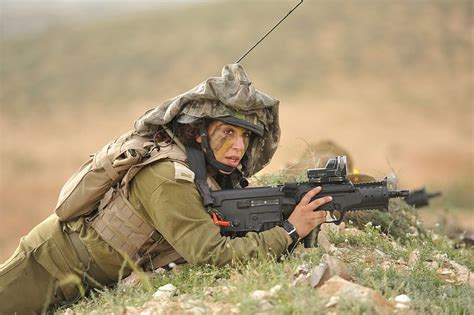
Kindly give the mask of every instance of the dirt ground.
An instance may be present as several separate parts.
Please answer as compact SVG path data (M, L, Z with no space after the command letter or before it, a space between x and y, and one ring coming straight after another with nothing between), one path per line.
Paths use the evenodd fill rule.
M434 187L440 190L459 180L473 175L473 154L472 111L468 114L444 112L439 110L430 111L402 108L389 104L368 107L365 99L358 101L349 96L346 100L343 95L337 99L296 100L281 99L280 114L282 133L281 144L272 162L263 172L270 172L282 169L289 163L296 162L308 145L323 140L332 140L348 150L354 159L355 166L362 173L368 173L379 179L391 174L397 175L402 188ZM129 128L135 118L147 109L144 105L149 102L137 102L121 113L112 114L105 109L98 111L83 109L72 112L59 112L43 117L32 117L16 120L0 118L0 128L2 141L1 154L1 204L2 228L0 232L0 261L6 259L18 244L18 239L53 211L60 187L71 174L87 159L88 155ZM470 208L470 216L461 221L474 227L473 212Z

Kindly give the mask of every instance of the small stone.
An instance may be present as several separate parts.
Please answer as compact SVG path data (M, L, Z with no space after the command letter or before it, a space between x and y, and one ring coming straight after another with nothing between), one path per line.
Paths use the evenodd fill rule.
M139 287L142 281L143 280L150 277L151 273L146 273L140 272L140 274L136 273L137 272L132 272L130 275L123 280L122 279L122 284L124 284L124 285L132 288L136 288Z
M300 285L305 282L306 282L307 278L306 275L301 274L292 282L292 286L294 287Z
M75 313L71 308L67 308L64 313L66 315L74 315Z
M273 287L270 290L270 292L272 296L276 294L281 290L282 286L281 285L277 285Z
M170 283L163 286L158 288L158 289L153 295L153 296L155 299L164 300L170 299L172 296L176 295L177 291L177 288L173 285Z
M408 260L408 266L413 267L419 262L420 258L420 254L419 250L413 250L410 254Z
M383 258L387 257L386 256L386 254L378 249L376 249L373 251Z
M370 288L365 287L343 279L336 275L330 279L316 291L319 298L326 300L328 304L332 297L338 296L344 300L357 301L357 303L369 303L375 306L373 310L376 313L389 313L394 310L394 306L376 291Z
M409 309L409 306L405 304L401 303L396 303L395 306L395 308L400 309Z
M171 269L173 269L177 266L176 263L172 262L168 264L168 267Z
M167 270L163 268L158 268L154 270L155 273L161 275L167 273Z
M313 268L308 276L312 287L319 287L330 278L335 275L337 275L342 278L348 280L352 279L349 272L347 265L336 257L325 254L321 259L320 263L317 267Z
M450 264L455 271L458 282L463 283L467 283L470 287L474 287L474 277L466 266L461 265L453 261L449 261Z
M437 269L439 268L439 264L435 261L432 261L428 262L424 262L424 265L429 268L432 269L436 270Z
M340 298L339 296L332 296L329 300L325 305L326 308L329 308L336 305L339 302Z
M406 294L401 294L403 295L399 295L395 297L395 302L399 303L408 304L412 301L411 300Z
M212 287L207 287L209 288L205 288L203 292L203 295L207 297L212 297L214 295L214 291Z
M330 227L328 226L333 226L328 224L323 224L319 233L318 234L317 242L320 247L324 249L327 253L333 253L336 249L336 247L329 240L330 236L329 238L330 233L338 233L339 230Z
M373 265L375 261L375 257L372 255L365 256L364 254L363 260L364 258L364 262L368 264Z
M269 292L262 290L254 290L256 291L252 292L251 297L254 301L255 300L259 301L268 297L269 296Z
M321 263L316 267L312 269L309 279L311 287L315 288L319 285L322 285L323 281L322 280L328 268L328 264L326 263Z
M308 274L310 269L310 265L308 264L303 264L298 266L294 274L296 276L303 274L304 275Z

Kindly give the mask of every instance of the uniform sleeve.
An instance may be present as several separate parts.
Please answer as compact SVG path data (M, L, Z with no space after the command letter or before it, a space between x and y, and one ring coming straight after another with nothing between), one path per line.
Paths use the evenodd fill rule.
M198 264L224 265L234 260L245 260L252 257L279 256L287 247L286 231L279 226L260 233L249 233L244 237L233 239L221 236L219 227L215 225L210 216L204 208L199 194L193 183L174 179L174 168L172 162L155 164L152 171L136 178L134 192L157 230L179 254L185 258L189 263ZM140 189L141 185L145 189Z

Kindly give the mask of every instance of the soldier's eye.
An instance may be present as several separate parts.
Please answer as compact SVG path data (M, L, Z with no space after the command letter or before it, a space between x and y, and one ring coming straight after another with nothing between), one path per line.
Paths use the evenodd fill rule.
M224 130L224 134L227 135L233 135L234 132L233 129L229 128L227 128Z
M244 137L249 138L251 137L251 132L249 131L247 131L243 133Z

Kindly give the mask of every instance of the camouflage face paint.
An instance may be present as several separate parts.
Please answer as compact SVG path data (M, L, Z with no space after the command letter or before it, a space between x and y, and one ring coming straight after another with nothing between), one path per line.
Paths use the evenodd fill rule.
M208 126L208 133L211 148L217 161L233 167L237 166L248 148L250 136L250 132L244 128L231 125L218 121L213 121Z

